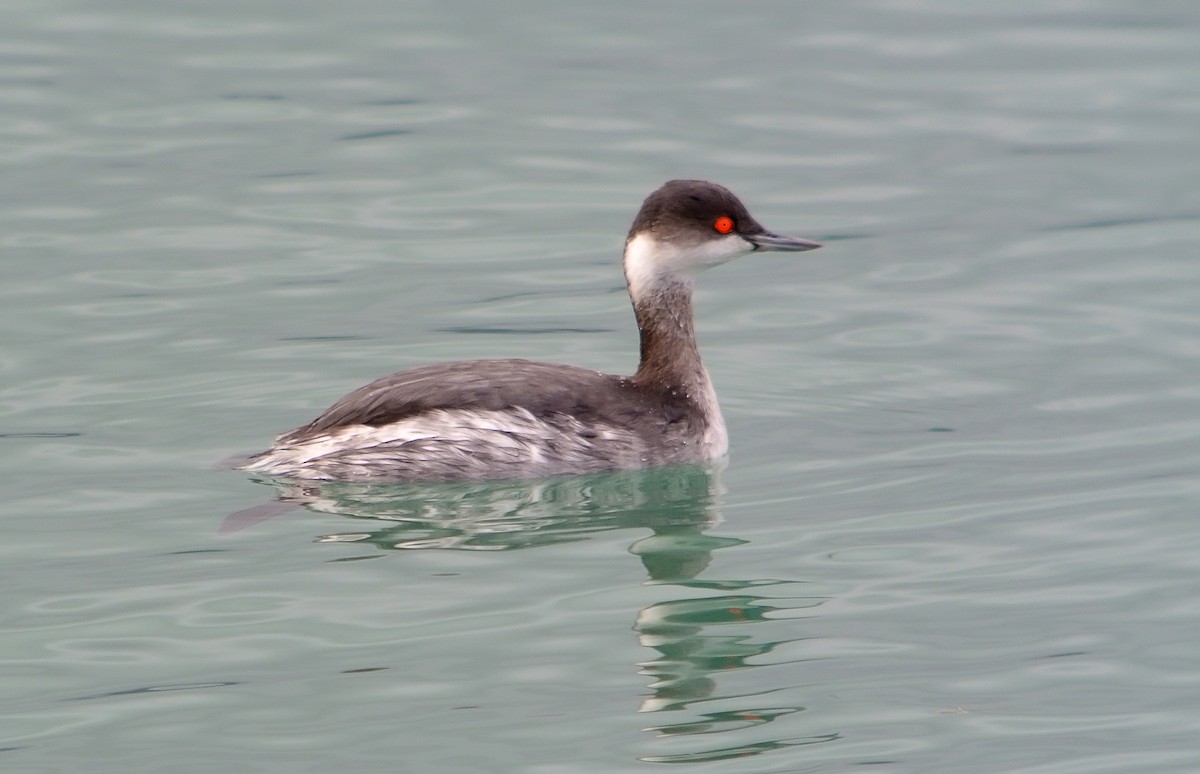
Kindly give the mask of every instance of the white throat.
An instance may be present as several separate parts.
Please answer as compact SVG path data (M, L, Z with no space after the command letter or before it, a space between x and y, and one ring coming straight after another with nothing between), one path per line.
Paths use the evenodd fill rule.
M749 252L753 249L753 245L736 233L687 246L661 241L648 232L641 232L630 239L625 248L624 267L631 297L636 302L649 296L655 287L666 281L682 282L690 284L695 274Z

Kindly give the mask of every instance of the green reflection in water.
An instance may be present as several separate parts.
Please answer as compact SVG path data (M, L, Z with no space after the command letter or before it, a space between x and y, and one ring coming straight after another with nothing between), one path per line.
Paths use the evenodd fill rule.
M805 707L764 705L763 697L775 689L741 694L721 688L722 678L764 666L758 660L791 641L761 638L762 625L776 621L771 613L818 607L824 598L749 593L797 586L795 581L775 579L715 579L698 577L709 568L714 551L746 544L743 539L706 533L720 522L718 472L698 465L678 468L623 472L532 481L385 485L297 482L265 478L255 479L277 489L278 502L246 511L256 513L251 522L297 507L343 516L354 521L354 529L317 536L316 541L367 544L386 551L431 549L477 551L509 551L586 540L597 533L622 529L650 530L628 547L647 570L646 586L687 591L689 597L665 598L636 611L633 628L640 644L658 655L634 666L651 681L637 708L642 713L681 712L690 716L644 728L657 737L699 737L743 732L804 711ZM751 756L783 748L837 740L838 733L752 742L673 754L642 756L645 762L687 763Z

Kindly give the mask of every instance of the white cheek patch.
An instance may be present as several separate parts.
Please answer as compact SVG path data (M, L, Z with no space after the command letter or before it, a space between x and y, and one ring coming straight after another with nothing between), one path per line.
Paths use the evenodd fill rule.
M624 264L631 295L636 299L642 296L665 278L689 278L699 272L721 264L753 250L753 245L737 234L731 234L721 238L708 240L700 244L684 247L657 240L650 233L639 233L626 246Z

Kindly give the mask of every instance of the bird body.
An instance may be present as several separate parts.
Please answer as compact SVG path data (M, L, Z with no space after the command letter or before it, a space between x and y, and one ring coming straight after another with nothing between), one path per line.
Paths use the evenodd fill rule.
M758 224L734 195L722 187L701 181L671 181L650 195L635 220L626 241L624 269L640 332L641 358L638 370L628 378L571 366L520 360L471 360L423 366L385 376L346 395L310 423L279 436L272 448L250 457L242 468L291 478L354 481L474 480L536 477L700 462L725 455L728 445L726 427L695 341L692 302L693 278L698 272L754 250L800 251L819 247L817 243L771 233Z

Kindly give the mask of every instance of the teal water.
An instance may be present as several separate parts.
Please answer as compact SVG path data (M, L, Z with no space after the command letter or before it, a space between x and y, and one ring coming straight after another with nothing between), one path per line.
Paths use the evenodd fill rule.
M1191 2L907 2L513 4L388 2L183 4L12 0L0 26L0 325L0 568L0 768L6 771L821 772L1194 772L1200 766L1200 171L1200 10ZM704 276L698 301L701 343L728 419L733 448L726 466L479 486L279 488L214 463L257 448L370 378L425 361L515 355L629 372L636 337L617 262L625 230L643 195L670 177L710 178L734 188L768 227L827 242L817 253L755 256ZM302 506L287 513L237 516L282 494Z

